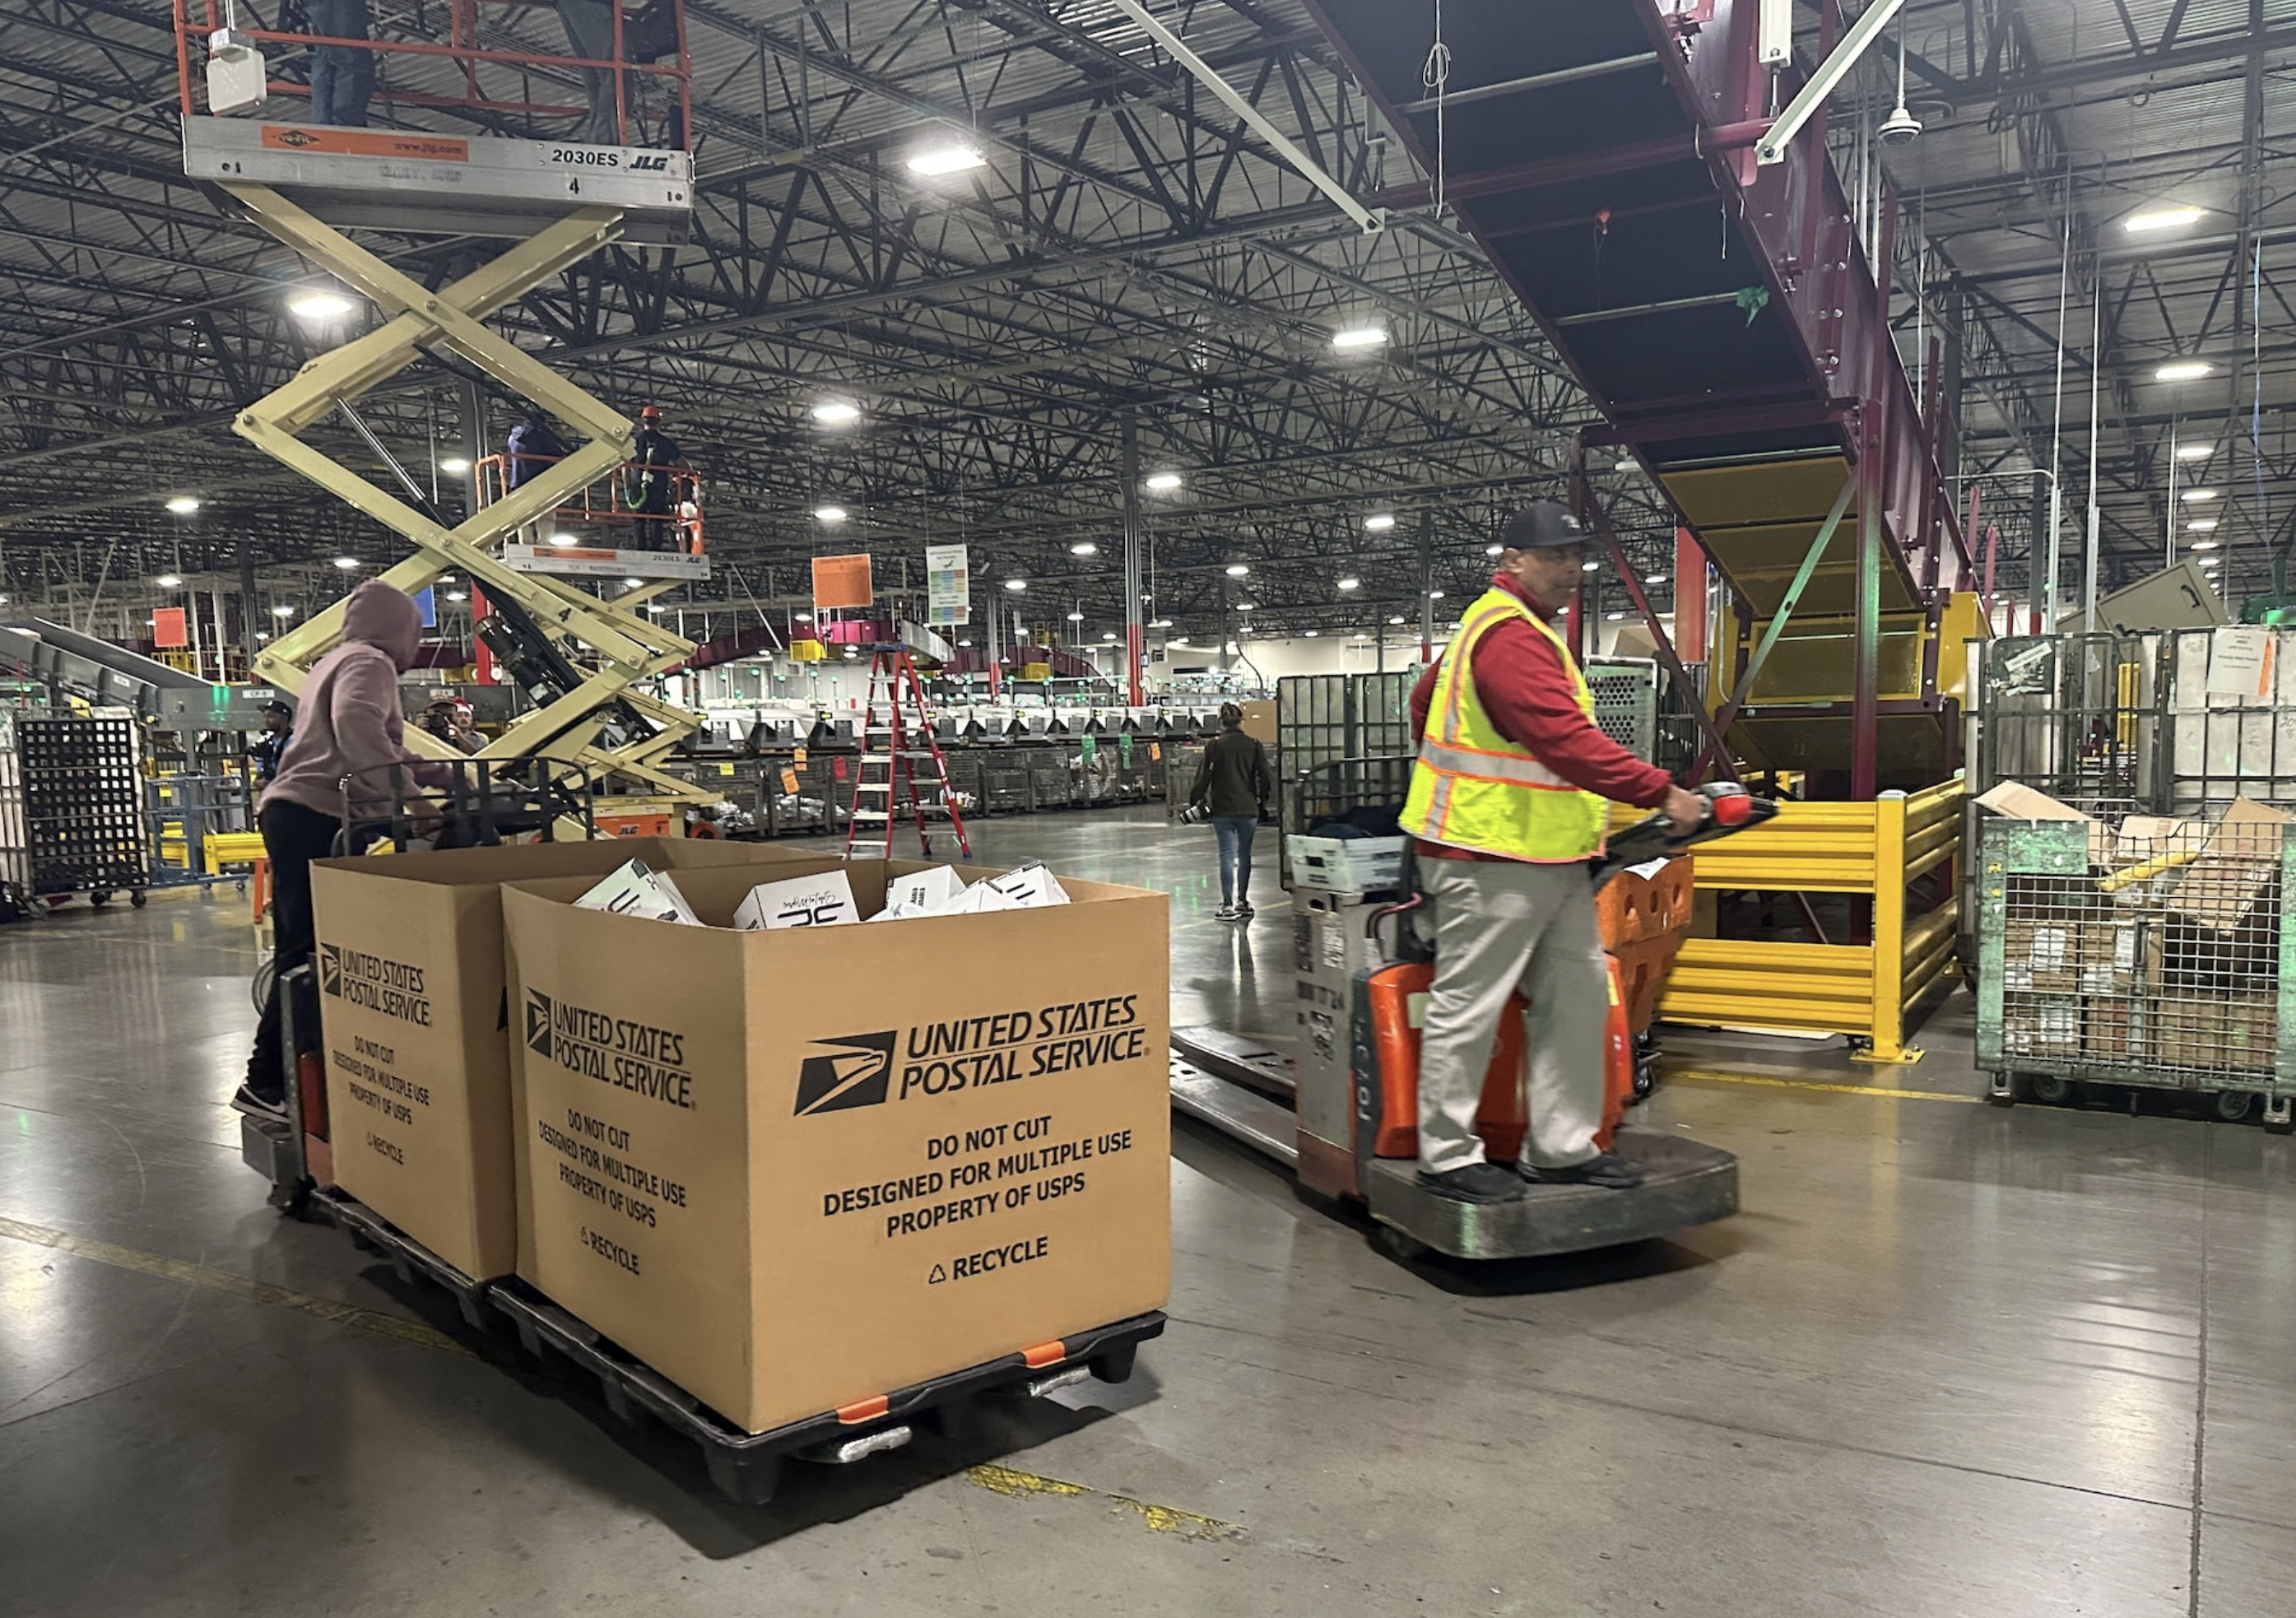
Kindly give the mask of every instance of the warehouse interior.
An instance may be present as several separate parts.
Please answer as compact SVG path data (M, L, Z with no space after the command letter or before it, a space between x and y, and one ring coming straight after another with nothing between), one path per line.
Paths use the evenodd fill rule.
M0 29L0 1551L13 1613L985 1612L1048 1597L1091 1612L2264 1614L2288 1605L2296 1311L2296 313L2276 279L2296 241L2295 0L29 0ZM1638 1167L1617 1189L1537 1172L1553 1006L1513 1007L1473 1129L1510 1188L1488 1207L1431 1188L1432 1039L1462 940L1445 844L1531 865L1589 863L1607 1001L1594 1147ZM1696 790L1694 841L1644 793L1570 849L1451 834L1415 701L1546 768L1480 699L1493 613L1541 625L1618 769ZM406 613L385 772L352 760L341 673L379 610ZM282 776L318 786L302 850L258 801ZM1527 595L1517 558L1544 545L1583 561L1568 588ZM1221 806L1214 771L1250 755L1258 813Z

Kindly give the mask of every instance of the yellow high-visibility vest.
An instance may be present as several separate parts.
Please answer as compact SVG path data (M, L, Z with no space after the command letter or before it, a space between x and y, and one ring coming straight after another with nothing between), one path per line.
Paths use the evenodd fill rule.
M1438 669L1426 725L1400 822L1406 831L1427 842L1535 863L1568 863L1587 859L1602 848L1607 809L1603 798L1572 785L1495 728L1474 689L1471 659L1477 641L1491 626L1513 618L1529 623L1553 644L1571 679L1576 699L1591 723L1595 711L1592 692L1564 642L1551 626L1516 596L1495 586L1472 605Z

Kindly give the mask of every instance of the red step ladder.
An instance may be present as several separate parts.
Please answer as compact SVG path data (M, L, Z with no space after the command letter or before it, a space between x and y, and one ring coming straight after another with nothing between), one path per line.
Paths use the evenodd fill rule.
M909 647L897 643L873 645L869 693L861 730L861 747L845 852L848 858L891 858L895 823L906 817L915 824L924 858L933 858L931 816L945 816L963 856L970 858L969 841L935 735L928 702ZM918 760L930 760L930 772L921 783L917 765Z

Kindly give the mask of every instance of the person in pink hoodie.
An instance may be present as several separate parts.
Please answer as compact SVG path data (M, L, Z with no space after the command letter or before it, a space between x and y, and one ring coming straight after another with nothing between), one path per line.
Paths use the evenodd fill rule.
M452 766L425 760L404 745L404 717L397 678L413 666L422 635L419 610L408 595L378 580L359 584L346 604L341 642L314 666L302 692L296 730L258 803L258 818L270 865L275 971L243 1082L231 1104L242 1113L266 1118L284 1115L284 1069L281 1042L280 977L311 957L316 945L309 866L332 854L347 811L352 820L381 820L392 814L393 781L387 766L403 765L414 783L439 788L453 784Z

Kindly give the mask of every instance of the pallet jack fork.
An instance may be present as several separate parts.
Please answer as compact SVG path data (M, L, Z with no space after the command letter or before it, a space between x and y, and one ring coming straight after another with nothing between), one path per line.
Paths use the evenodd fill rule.
M1646 1183L1632 1191L1565 1185L1536 1186L1517 1201L1475 1206L1433 1195L1416 1183L1417 1038L1405 1024L1414 983L1423 992L1424 961L1390 960L1372 943L1369 959L1351 973L1343 1023L1344 1061L1289 1064L1280 1053L1212 1029L1175 1029L1171 1083L1174 1108L1295 1170L1301 1190L1365 1210L1390 1251L1406 1260L1430 1252L1482 1261L1552 1255L1644 1240L1732 1215L1738 1208L1736 1158L1726 1151L1654 1131L1615 1128L1634 1086L1635 1049L1625 1031L1615 961L1611 970L1612 1018L1604 1053L1614 1150L1644 1170ZM1594 869L1595 886L1636 862L1747 828L1774 816L1776 805L1727 784L1701 789L1710 803L1706 824L1683 838L1655 815L1619 833ZM1482 1105L1488 1140L1521 1138L1520 1041L1501 1040ZM1417 905L1414 899L1372 911L1366 933Z
M458 281L433 292L268 185L226 184L240 212L390 314L380 327L308 363L294 377L236 415L233 431L275 459L411 541L417 553L381 573L382 581L414 594L451 571L465 573L498 608L506 603L553 651L561 640L582 648L578 660L559 660L569 678L476 756L499 761L536 758L556 770L630 782L644 798L682 804L705 801L709 795L664 769L662 761L699 725L699 717L657 699L640 686L686 661L695 648L640 612L647 590L603 601L564 580L505 565L499 548L628 458L633 422L486 326L486 318L527 291L619 238L624 217L617 208L579 207ZM304 431L405 369L424 350L437 350L476 366L587 436L583 446L450 530L418 506L302 441ZM260 678L299 695L312 664L340 637L343 608L339 602L272 642L255 662ZM436 738L410 729L409 747L443 760L461 757Z

